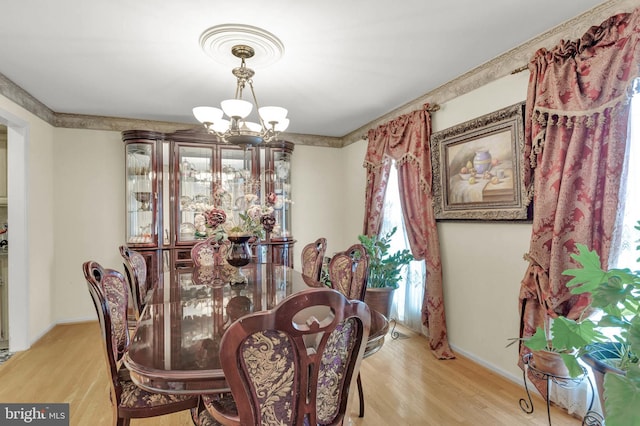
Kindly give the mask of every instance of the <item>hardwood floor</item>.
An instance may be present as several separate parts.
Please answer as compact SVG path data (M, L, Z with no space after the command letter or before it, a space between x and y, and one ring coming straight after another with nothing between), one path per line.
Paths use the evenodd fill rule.
M534 395L534 414L528 415L520 410L518 400L525 395L523 387L499 376L463 357L445 361L436 360L429 351L426 338L401 329L409 337L392 340L388 335L384 346L379 352L364 361L361 370L366 405L364 418L357 418L357 392L354 392L351 412L353 425L507 425L547 425L545 403L538 395ZM106 364L100 340L98 323L90 323L58 325L27 351L16 354L0 367L0 402L24 403L69 402L70 406L70 425L106 426L112 424L112 412L109 400ZM148 419L132 420L132 425L187 426L192 424L188 412ZM554 425L579 425L580 421L553 407L552 420Z

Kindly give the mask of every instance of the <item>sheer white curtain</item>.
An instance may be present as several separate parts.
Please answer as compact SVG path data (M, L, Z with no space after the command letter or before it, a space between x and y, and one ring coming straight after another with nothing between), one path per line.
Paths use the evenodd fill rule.
M625 201L618 219L618 226L620 230L620 243L617 250L612 250L610 265L617 268L628 268L634 270L639 269L637 260L640 255L636 249L639 244L640 234L634 227L640 219L640 199L637 186L640 181L640 146L640 92L640 78L635 83L635 93L632 99L629 120L629 141L625 167L626 177L621 186L621 199Z
M403 272L399 288L394 293L394 300L390 316L409 328L418 332L422 329L421 316L421 311L424 292L423 286L425 270L425 264L422 260L412 262ZM398 229L392 238L390 252L392 253L404 249L410 249L406 234L400 201L397 176L397 168L394 160L392 165L386 192L381 231L382 236L395 227Z

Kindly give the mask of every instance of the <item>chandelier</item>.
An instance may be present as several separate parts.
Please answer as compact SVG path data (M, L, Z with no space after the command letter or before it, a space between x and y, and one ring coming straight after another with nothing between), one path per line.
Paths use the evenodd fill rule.
M214 134L224 142L236 145L255 145L276 140L280 132L284 131L289 125L286 108L271 106L260 107L256 98L252 78L255 74L254 70L246 66L245 60L254 56L255 52L252 47L245 45L234 45L231 50L232 55L242 60L240 66L233 69L232 74L238 79L234 98L221 101L221 108L203 106L193 107L193 113L196 119L203 124L209 134ZM246 119L253 109L254 103L258 113L259 123L248 121ZM253 103L242 99L242 94L247 84L250 88Z

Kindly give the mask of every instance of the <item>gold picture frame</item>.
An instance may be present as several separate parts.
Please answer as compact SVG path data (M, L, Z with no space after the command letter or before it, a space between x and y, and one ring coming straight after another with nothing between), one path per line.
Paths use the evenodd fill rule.
M436 219L509 220L527 220L529 215L523 176L522 159L524 144L524 102L522 102L435 133L431 137L433 180L434 210Z

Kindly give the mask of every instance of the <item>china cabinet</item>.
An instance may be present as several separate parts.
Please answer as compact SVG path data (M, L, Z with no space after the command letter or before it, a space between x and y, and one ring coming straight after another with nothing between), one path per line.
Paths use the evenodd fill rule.
M190 249L199 240L208 237L210 230L205 226L204 213L213 207L224 210L227 218L226 226L239 225L251 204L265 205L268 198L274 210L275 222L272 232L252 244L253 254L258 262L271 261L293 267L293 245L295 241L291 234L291 181L290 174L293 143L280 141L244 147L221 143L216 137L201 130L193 130L164 133L136 130L122 132L126 156L126 243L133 249L152 255L162 250L169 250L172 262L190 264Z

